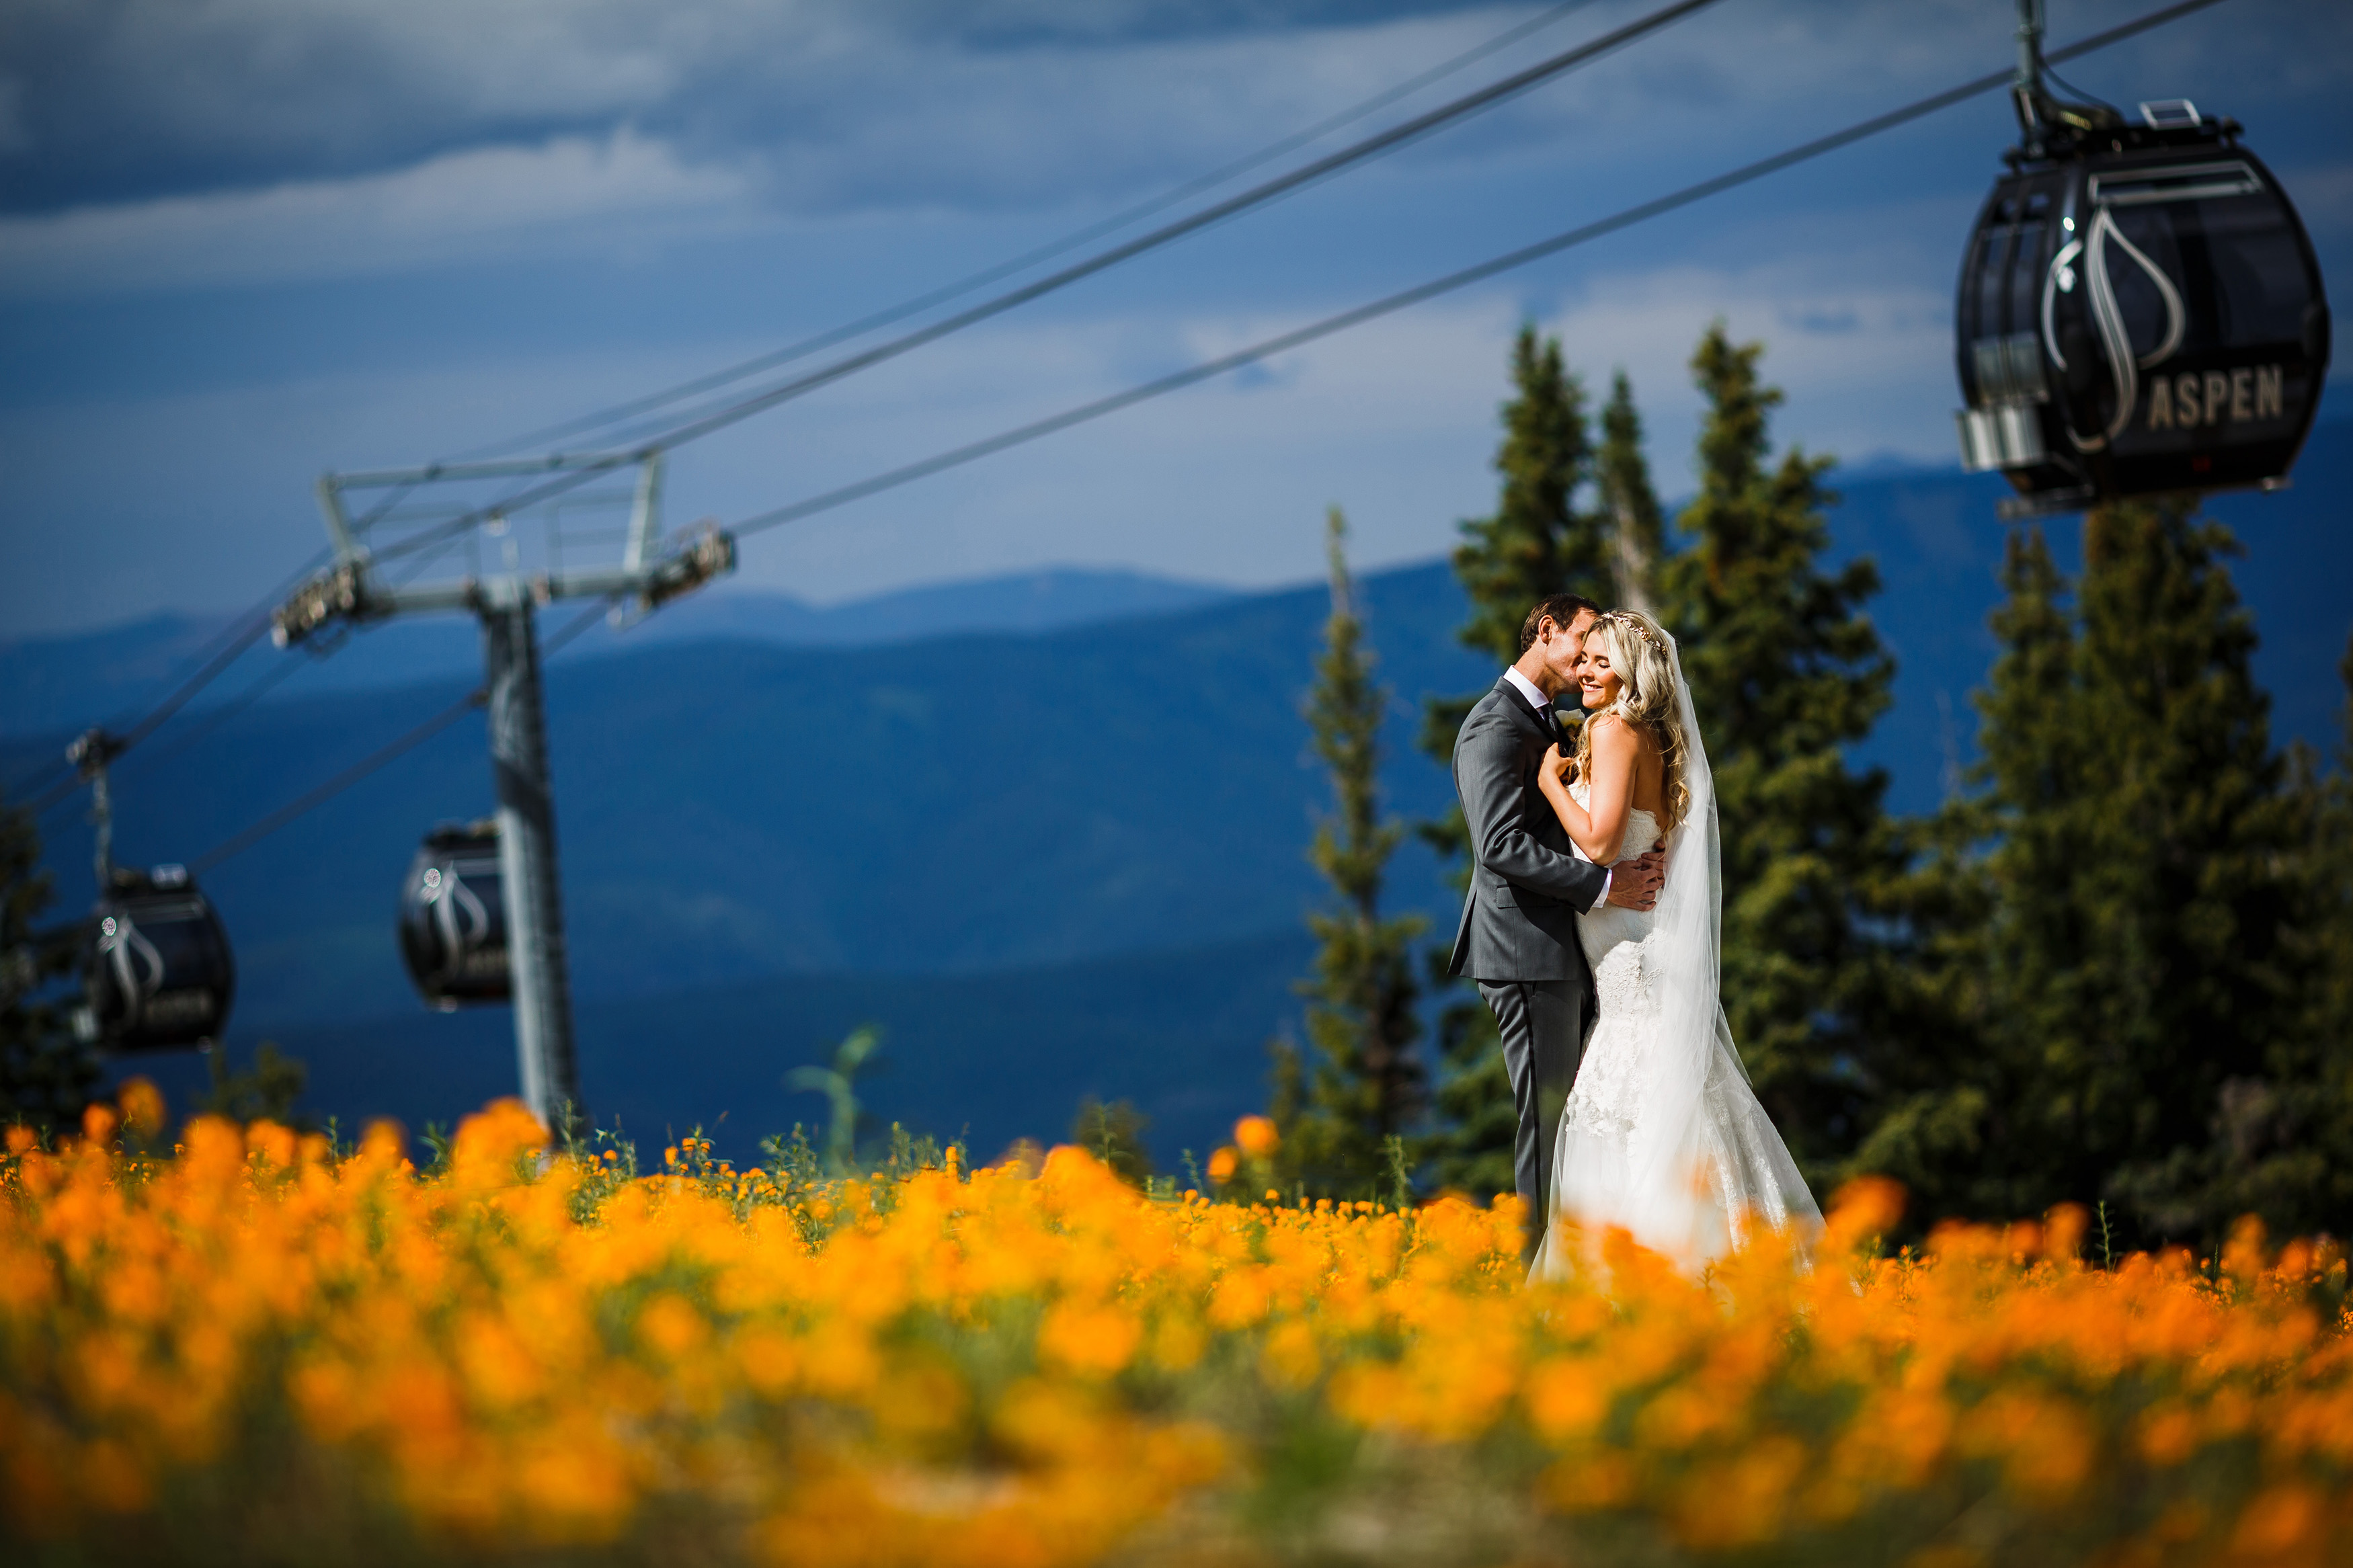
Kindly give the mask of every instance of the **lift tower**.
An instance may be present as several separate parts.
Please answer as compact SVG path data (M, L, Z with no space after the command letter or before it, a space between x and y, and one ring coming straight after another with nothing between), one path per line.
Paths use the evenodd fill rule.
M537 607L565 597L616 600L615 618L638 617L734 568L733 536L707 522L670 540L660 532L661 456L600 454L323 476L316 494L334 553L333 563L298 588L273 615L273 640L283 648L312 637L332 626L372 623L407 614L462 610L475 615L482 627L487 708L521 1094L525 1102L549 1127L586 1116L574 1042L535 618ZM491 507L460 508L433 529L396 542L402 556L427 562L463 545L474 565L463 577L425 584L389 581L369 543L379 525L412 521L421 513L383 503L355 522L344 505L349 491L393 490L395 502L425 487L575 474L588 479L635 470L633 494L602 499L629 507L618 563L567 567L561 512L556 507L533 508L545 530L536 558L525 561L511 517ZM481 570L479 546L484 534L501 545L501 569ZM561 506L594 509L601 498L575 490Z

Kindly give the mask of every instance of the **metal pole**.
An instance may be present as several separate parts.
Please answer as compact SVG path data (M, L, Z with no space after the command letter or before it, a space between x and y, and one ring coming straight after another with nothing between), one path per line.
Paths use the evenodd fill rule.
M94 837L94 865L100 898L106 897L112 892L111 832L111 798L107 766L101 763L92 772Z
M2042 156L2044 123L2041 44L2043 30L2042 0L2017 0L2019 61L2012 86L2012 97L2022 129L2024 149L2030 156Z
M92 820L94 826L94 868L100 898L110 895L113 887L111 851L111 814L109 767L113 757L121 749L118 742L102 729L94 728L81 734L67 750L66 756L92 785Z
M574 1043L533 605L527 585L511 577L480 612L485 638L490 742L493 766L517 1050L522 1100L552 1131L586 1122Z

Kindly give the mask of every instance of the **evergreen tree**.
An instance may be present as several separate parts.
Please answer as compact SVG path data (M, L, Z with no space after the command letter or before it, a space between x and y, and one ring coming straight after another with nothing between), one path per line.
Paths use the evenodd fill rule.
M1379 731L1390 694L1376 682L1345 557L1345 520L1335 506L1327 518L1332 608L1308 711L1315 752L1332 776L1335 810L1319 826L1309 857L1337 894L1335 909L1308 917L1321 945L1314 978L1301 987L1312 999L1306 1021L1311 1059L1303 1064L1289 1045L1277 1045L1275 1113L1284 1169L1313 1194L1350 1197L1371 1195L1386 1169L1385 1145L1419 1110L1423 1074L1413 1047L1420 1030L1411 953L1427 923L1418 917L1383 918L1380 901L1386 866L1402 838L1403 827L1381 816L1378 796Z
M1515 395L1502 409L1505 434L1494 462L1504 479L1497 510L1492 517L1464 521L1451 562L1471 602L1470 616L1459 631L1461 641L1504 666L1517 658L1519 626L1531 605L1563 591L1611 602L1613 552L1606 518L1576 505L1579 489L1592 479L1593 455L1581 384L1567 368L1559 342L1524 326L1513 346L1512 373ZM1437 1089L1437 1127L1418 1147L1441 1184L1481 1194L1512 1191L1516 1115L1498 1037L1484 1004L1444 977L1445 951L1433 954L1432 980L1451 994L1436 1026L1443 1068ZM1422 745L1442 766L1451 767L1455 736L1483 689L1459 698L1432 700L1427 704ZM1457 889L1468 884L1466 835L1459 808L1419 830L1443 858L1455 862Z
M2063 980L2083 954L2071 913L2057 901L2000 895L2039 886L2068 856L2066 812L2085 786L2073 689L2076 651L2071 591L2037 526L2010 534L2000 575L2006 597L1990 620L2000 648L1984 689L1975 694L1981 754L1969 777L1980 793L1949 802L1919 833L1925 860L1900 887L1905 929L1917 951L1896 972L1926 995L1909 1021L1942 1020L1945 1028L1889 1028L1905 1047L1878 1059L1879 1116L1852 1163L1856 1170L1894 1175L1910 1188L1915 1225L1947 1216L2002 1217L2035 1213L2042 1188L1998 1159L1995 1151L2025 1135L2015 1110L2038 1090L2031 1045L2023 1060L2009 1053L2025 1036L1995 1026L2014 988L1995 984L1998 975L2020 977L2015 992L2034 993Z
M54 986L72 972L77 949L53 933L37 931L34 924L53 900L49 877L39 869L40 842L30 812L0 803L0 1123L22 1122L46 1129L72 1125L99 1086L100 1072L94 1054L70 1036L63 1006L53 998Z
M1662 510L1653 488L1642 446L1642 426L1627 376L1621 369L1614 374L1611 395L1601 417L1603 438L1595 465L1602 512L1609 521L1616 594L1609 603L1650 613L1656 612L1657 572L1666 552Z
M2239 1117L2225 1116L2217 1143L2218 1191L2205 1206L2213 1214L2262 1213L2276 1230L2343 1235L2353 1228L2353 637L2349 637L2338 671L2346 690L2342 734L2334 773L2321 773L2310 757L2297 754L2295 791L2308 831L2296 859L2305 893L2290 943L2300 990L2301 1025L2289 1036L2296 1053L2275 1068L2256 1097L2240 1091ZM2269 1112L2261 1121L2242 1113L2249 1110Z
M1125 1098L1106 1104L1091 1093L1082 1099L1071 1122L1069 1142L1090 1152L1125 1181L1139 1187L1147 1184L1155 1172L1145 1138L1151 1121Z
M263 1040L259 1045L248 1067L242 1071L233 1068L227 1044L216 1044L207 1056L209 1091L198 1099L196 1110L243 1122L266 1120L308 1131L312 1121L299 1112L300 1098L308 1082L308 1066L301 1058L283 1053L274 1041Z
M1978 1046L1936 1081L1915 1083L1862 1150L1859 1162L1894 1173L1915 1187L1923 1217L2031 1214L2062 1201L2108 1203L2130 1241L2218 1234L2242 1205L2288 1224L2311 1223L2328 1204L2327 1101L2323 1038L2311 1010L2325 918L2300 940L2299 917L2326 913L2326 879L2311 875L2325 800L2295 784L2268 734L2268 701L2251 674L2255 634L2223 563L2235 543L2184 500L2106 506L2086 519L2084 574L2073 613L2039 534L2012 539L1998 632L2004 649L1981 699L1981 795L1947 814L1985 846L1957 875L1977 878L1983 910L1969 986Z
M2294 931L2313 822L2268 732L2269 701L2251 670L2258 637L2223 563L2240 550L2225 528L2199 519L2187 500L2098 510L2086 521L2082 682L2092 780L2106 809L2084 824L2082 900L2092 942L2090 971L2072 994L2078 1018L2069 1124L2082 1131L2084 1149L2113 1164L2105 1184L2157 1235L2218 1237L2243 1203L2261 1202L2266 1186L2297 1180L2287 1096L2314 1081L2295 1014L2306 985ZM2096 1167L2068 1173L2079 1192L2100 1175Z
M1831 571L1820 560L1830 542L1823 510L1837 500L1820 482L1831 462L1792 450L1771 461L1767 417L1782 395L1757 379L1761 344L1733 345L1719 321L1704 334L1691 364L1709 408L1698 441L1700 492L1679 521L1688 545L1658 567L1662 618L1677 637L1715 777L1724 853L1723 989L1726 1012L1758 1093L1801 1162L1815 1164L1852 1147L1867 1108L1864 1066L1872 1053L1861 1028L1877 968L1866 908L1902 863L1883 811L1883 771L1852 769L1844 755L1889 705L1894 666L1860 605L1878 590L1876 569L1865 559Z

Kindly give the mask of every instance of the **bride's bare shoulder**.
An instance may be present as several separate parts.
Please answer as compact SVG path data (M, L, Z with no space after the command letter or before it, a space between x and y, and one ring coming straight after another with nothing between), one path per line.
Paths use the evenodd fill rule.
M1630 754L1641 749L1644 739L1639 728L1616 712L1606 711L1590 716L1586 721L1596 753L1607 752Z
M1588 719L1597 752L1605 748L1627 755L1653 755L1658 750L1655 737L1648 725L1639 724L1614 711L1604 711Z

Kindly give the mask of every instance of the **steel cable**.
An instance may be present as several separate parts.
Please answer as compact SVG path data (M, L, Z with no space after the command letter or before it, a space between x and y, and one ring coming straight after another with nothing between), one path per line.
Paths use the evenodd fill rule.
M691 379L667 390L438 459L442 463L471 462L608 426L769 370L897 322L1103 237L1263 166L1552 26L1595 0L1567 0L1456 56L1257 151L1029 250L877 311L740 363Z
M1158 228L936 321L720 407L626 449L593 455L547 479L478 507L377 552L376 560L392 559L470 528L491 516L517 510L577 488L612 470L643 461L1001 314L1149 251L1174 242L1412 142L1478 111L1495 106L1554 77L1609 54L1720 0L1677 0L1613 31Z
M1632 207L1229 353L1004 432L750 518L730 530L739 538L801 519L957 467L1175 391L1522 267L1841 148L2010 83L2012 72L1997 71ZM2184 1L2052 53L2051 58L2073 58L2212 5L2221 0Z
M310 812L442 731L470 710L486 703L488 691L480 686L375 752L188 862L190 873L201 876ZM538 655L543 662L552 658L608 610L616 599L603 598L544 643Z

